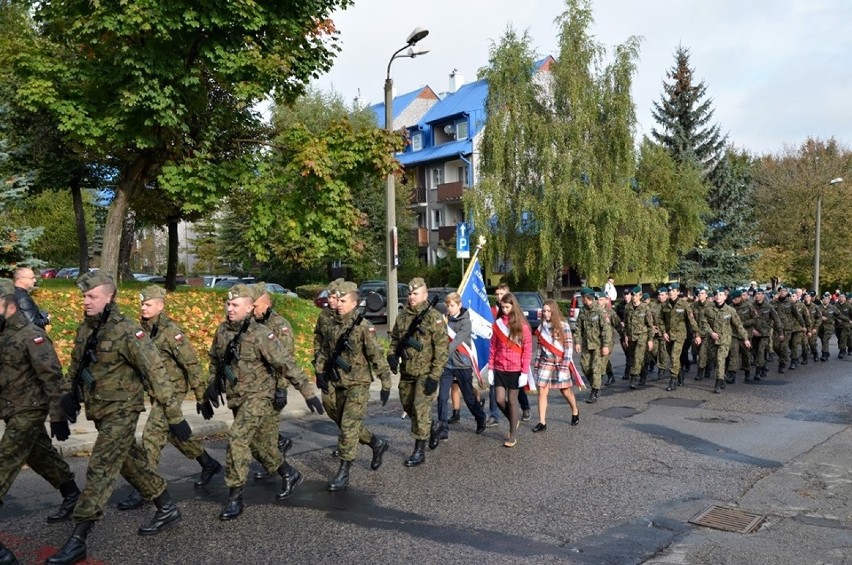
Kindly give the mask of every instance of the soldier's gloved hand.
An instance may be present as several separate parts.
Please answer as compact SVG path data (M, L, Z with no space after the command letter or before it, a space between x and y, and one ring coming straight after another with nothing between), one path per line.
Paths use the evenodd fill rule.
M382 389L380 393L380 398L382 407L383 406L385 406L389 400L390 396L390 391L391 390L387 389L388 390Z
M190 427L186 420L182 420L177 424L169 424L169 430L174 436L181 441L185 442L189 440L192 436L192 432Z
M67 417L67 422L76 423L77 417L80 410L80 406L74 394L69 392L62 395L59 402L60 406Z
M435 393L438 389L439 381L431 378L426 378L424 385L424 393L427 395L431 395Z
M329 392L328 383L323 374L318 372L316 375L316 384L318 388L328 395Z
M209 400L210 399L205 399L204 402L197 403L197 413L202 415L205 420L209 420L213 418L214 412L213 407Z
M205 395L207 399L212 405L213 407L218 408L220 405L218 388L216 384L215 380L210 382L207 388Z
M306 403L312 413L317 413L321 415L324 414L324 409L322 404L319 398L315 396L306 399Z
M399 363L399 358L394 355L387 355L387 361L391 371L394 373L398 373Z
M67 440L70 436L70 431L69 426L67 421L62 421L54 422L50 422L51 433L51 437L55 437L58 441L62 442Z
M280 389L276 388L274 396L272 403L274 409L280 411L286 406L287 402L287 389Z

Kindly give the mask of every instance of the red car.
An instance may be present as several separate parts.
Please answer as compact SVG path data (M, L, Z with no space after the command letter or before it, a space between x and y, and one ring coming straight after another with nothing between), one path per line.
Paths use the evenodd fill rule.
M328 306L328 290L324 288L317 296L314 300L315 305L320 308L324 308Z
M53 268L48 268L40 270L40 278L47 279L56 278L59 269Z

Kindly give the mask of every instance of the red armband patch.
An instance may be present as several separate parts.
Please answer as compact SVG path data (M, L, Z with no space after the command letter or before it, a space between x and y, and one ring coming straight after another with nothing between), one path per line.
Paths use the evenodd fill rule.
M183 339L183 335L180 333L179 333L175 335L174 338L177 341L182 341Z
M145 337L145 332L141 330L139 330L134 334L136 338L137 339L141 339Z
M375 334L375 328L371 326L372 327L369 327L368 331L371 333Z
M33 337L33 342L37 345L39 345L45 342L45 341L44 337L39 336L34 338Z
M268 338L271 342L272 341L276 340L276 337L274 333L270 333L268 336Z

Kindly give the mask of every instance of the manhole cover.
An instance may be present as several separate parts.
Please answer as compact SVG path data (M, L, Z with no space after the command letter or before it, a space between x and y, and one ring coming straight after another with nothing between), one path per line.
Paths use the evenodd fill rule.
M705 402L702 400L695 400L683 398L668 397L664 398L658 398L651 401L648 403L650 404L679 407L691 408L698 407Z
M596 413L598 415L613 418L622 419L631 417L639 413L640 411L634 408L621 406L622 407L613 407L602 410Z
M726 531L748 534L754 532L765 519L765 516L745 512L741 510L716 506L712 505L701 512L689 522L698 525Z

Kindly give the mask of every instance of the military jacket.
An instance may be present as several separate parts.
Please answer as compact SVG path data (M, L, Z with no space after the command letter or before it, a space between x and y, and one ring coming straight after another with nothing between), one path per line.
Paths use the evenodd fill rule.
M377 340L374 327L369 321L362 319L352 330L349 336L348 341L341 354L342 360L351 367L349 373L339 366L337 372L340 376L340 385L345 386L368 384L373 380L373 368L376 368L384 390L389 390L391 386L391 378L390 369L382 348ZM356 309L343 316L335 316L324 335L323 341L320 348L317 352L315 368L318 374L325 370L326 363L330 360L341 337L354 322L358 315Z
M236 379L235 383L226 380L226 391L229 408L238 408L246 399L268 398L271 402L276 389L287 388L286 379L298 370L292 355L288 355L275 333L265 325L257 323L252 315L247 328L240 338L237 348L237 358L231 362L230 367ZM218 326L209 352L210 364L210 382L217 378L220 367L224 370L224 360L228 345L241 329L244 321L225 321Z
M316 357L320 349L321 349L324 336L329 330L335 318L338 318L336 311L326 307L321 310L317 319L314 330L314 363L316 363Z
M57 403L62 391L62 369L51 341L43 329L28 321L19 310L7 320L5 329L0 334L0 419L8 419L18 413L26 411L50 411L51 421L62 421L66 419Z
M591 307L583 306L579 311L576 323L576 329L574 333L574 344L580 344L582 351L597 350L603 347L609 347L613 340L611 320L607 312L598 303L593 303Z
M800 331L805 324L800 312L795 306L789 298L785 298L783 301L779 301L776 307L776 310L780 319L784 334L789 334L795 331Z
M664 331L662 317L662 310L668 305L669 301L662 303L657 300L653 300L647 305L652 315L653 327L652 333L651 335L655 337L661 338Z
M852 303L850 300L846 300L845 302L837 304L837 310L844 316L838 316L837 319L838 320L837 324L839 324L841 328L849 326L852 321Z
M629 340L636 341L647 340L651 338L654 326L653 316L647 304L641 303L628 310L629 314L625 322L626 330L626 334Z
M809 331L815 332L822 323L822 307L815 301L813 301L809 304L803 304L808 314L810 323L807 329Z
M719 338L715 343L721 346L730 346L732 342L732 337L735 332L741 340L748 340L749 337L735 309L731 305L724 304L720 307L713 303L712 305L705 307L702 317L703 331L708 339L712 339L710 336L711 332L718 334Z
M755 328L759 314L752 304L747 300L741 300L740 305L732 306L737 313L749 339L752 337L752 329Z
M688 333L687 326L692 315L690 305L686 299L682 297L678 297L676 301L668 300L662 310L662 324L665 333L669 333L669 338L674 341L681 341L686 339Z
M160 353L162 361L176 394L186 394L188 390L192 390L198 402L202 402L205 397L206 383L202 375L197 352L190 342L189 338L180 326L166 315L162 313L156 317L149 320L141 320L141 326L149 335Z
M415 347L409 344L402 344L401 351L400 373L403 378L407 377L412 378L427 376L434 380L439 380L448 359L448 349L449 341L445 323L441 314L435 308L430 308L417 331L412 338L422 346L420 351ZM424 309L430 306L425 301L414 307L408 306L399 314L395 325L390 334L390 351L394 352L414 319Z
M286 354L292 358L295 363L295 340L292 328L289 322L281 315L270 308L262 320L256 320L265 325L275 333L279 340ZM284 385L288 382L292 383L297 390L307 399L317 395L316 387L307 377L298 365L295 365L295 371L291 374L285 376ZM279 383L283 382L277 378Z
M807 331L812 325L812 320L810 314L810 312L805 304L801 301L794 302L794 308L798 311L799 315L803 322L801 326L797 328L797 331Z
M624 334L624 325L619 316L611 306L606 307L604 310L610 319L611 329L609 341L607 343L611 350L614 345L615 336L616 334L621 338Z
M123 316L116 305L112 305L109 315L97 334L96 361L89 364L88 368L94 380L93 386L83 385L87 419L96 421L119 411L141 412L144 408L143 392L147 389L153 400L164 407L169 423L176 424L184 419L181 409L157 348L144 330L133 321ZM74 379L85 353L87 340L100 322L101 315L86 318L78 329L67 378Z
M753 328L758 331L761 337L768 337L773 327L778 334L783 334L784 330L780 319L773 305L765 298L761 304L756 301L750 303L758 314L754 321Z
M822 322L823 326L832 330L836 323L840 324L844 322L848 322L848 319L843 312L839 309L837 303L831 302L827 305L823 305L822 312Z
M703 337L702 332L702 316L706 308L710 305L710 301L706 300L703 302L696 300L691 305L691 311L692 315L689 318L691 328L692 326L693 333Z

